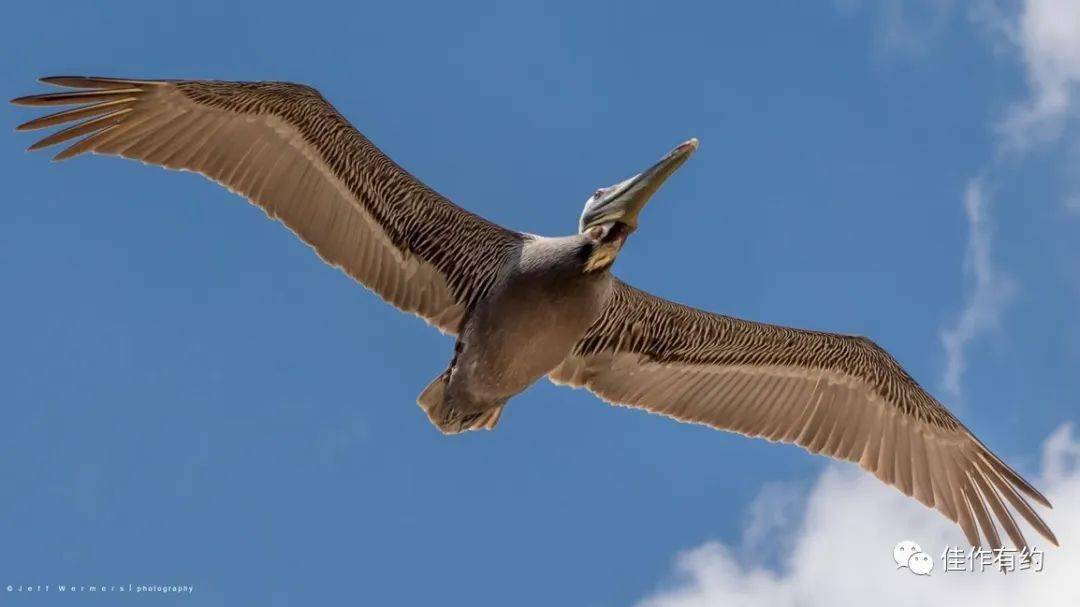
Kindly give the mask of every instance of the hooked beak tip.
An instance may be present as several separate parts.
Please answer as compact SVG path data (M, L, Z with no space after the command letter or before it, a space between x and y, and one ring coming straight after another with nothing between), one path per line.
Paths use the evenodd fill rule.
M688 154L693 152L697 150L700 144L699 140L695 137L688 140L679 145L674 151L677 153L681 153Z
M670 151L661 162L679 159L680 161L684 160L694 153L698 148L700 144L698 138L691 138L680 144Z

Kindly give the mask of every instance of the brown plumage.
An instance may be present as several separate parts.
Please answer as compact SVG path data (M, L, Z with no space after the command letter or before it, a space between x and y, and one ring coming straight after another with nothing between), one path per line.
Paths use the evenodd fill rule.
M1027 543L1001 499L1005 500L1047 539L1056 544L1056 538L1022 494L1049 508L1047 499L991 452L941 404L918 385L889 354L865 337L792 329L713 314L666 301L617 281L607 307L564 363L549 375L555 383L586 387L608 402L644 408L673 418L774 441L798 444L809 451L856 463L885 482L959 523L972 545L980 544L975 520L992 546L1002 544L986 509L988 505L1017 547Z
M88 136L55 155L60 161L84 152L121 156L169 168L198 172L244 196L294 231L329 263L340 268L397 307L418 314L444 332L456 334L465 311L489 288L502 262L521 242L521 234L497 226L456 206L408 174L379 151L311 87L287 83L251 83L200 81L158 81L71 77L42 78L45 83L91 90L15 98L12 103L31 106L90 104L30 121L16 128L27 131L79 120L75 125L48 136L29 148L33 150Z
M55 77L42 82L77 90L14 99L23 106L79 106L29 121L17 128L30 130L74 123L31 146L33 150L81 138L55 156L58 161L85 152L122 156L170 168L198 172L240 194L289 227L316 252L398 308L419 315L444 332L460 336L451 363L420 396L420 405L444 433L496 426L507 400L547 373L555 383L586 387L604 400L755 437L800 445L810 451L853 462L959 524L971 544L1002 545L999 525L1017 547L1027 544L1010 511L1010 506L1051 543L1058 541L1027 500L1049 507L1048 500L977 440L946 408L918 385L890 355L866 338L766 325L697 310L654 297L614 279L608 271L648 199L697 147L696 139L683 144L647 171L596 193L587 203L578 236L546 238L509 231L454 205L389 160L312 88L297 84Z

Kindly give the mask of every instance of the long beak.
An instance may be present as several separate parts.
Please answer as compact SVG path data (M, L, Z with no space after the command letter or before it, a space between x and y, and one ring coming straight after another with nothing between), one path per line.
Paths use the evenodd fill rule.
M581 218L581 232L594 225L616 221L627 225L631 230L636 229L639 214L650 199L660 187L686 160L698 148L699 142L695 137L676 147L651 167L645 171L607 189L595 200L589 202Z

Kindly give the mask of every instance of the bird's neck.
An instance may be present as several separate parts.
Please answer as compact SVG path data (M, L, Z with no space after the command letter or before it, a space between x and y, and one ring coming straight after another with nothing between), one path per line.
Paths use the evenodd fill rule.
M591 240L587 246L585 263L583 265L583 271L587 274L606 271L611 268L631 230L622 223L616 223L605 232L602 238L595 240Z
M583 267L583 272L589 274L606 271L612 266L617 256L621 246L614 243L598 243L592 245L589 252Z

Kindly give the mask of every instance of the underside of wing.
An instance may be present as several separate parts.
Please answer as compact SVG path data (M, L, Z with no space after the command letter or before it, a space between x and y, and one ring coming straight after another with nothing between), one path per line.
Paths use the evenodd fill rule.
M1049 508L1048 500L994 454L936 400L923 390L888 353L865 338L766 325L705 312L657 298L618 281L606 310L566 360L549 376L556 383L585 387L610 403L641 408L678 419L775 441L796 444L810 451L854 463L959 524L971 545L981 545L979 530L993 547L1003 545L997 527L1002 527L1016 547L1027 544L1011 513L1017 512L1048 540L1057 544L1055 536L1029 503L1029 498Z
M456 333L467 309L489 289L503 263L520 248L521 236L461 209L397 166L344 119L314 88L290 83L146 80L73 77L43 78L43 82L75 90L14 99L13 103L31 106L76 106L24 123L19 131L71 124L32 145L31 150L76 140L55 157L60 160L85 152L122 156L169 168L198 172L247 198L310 244L326 262L341 269L398 308L419 315L446 333Z

